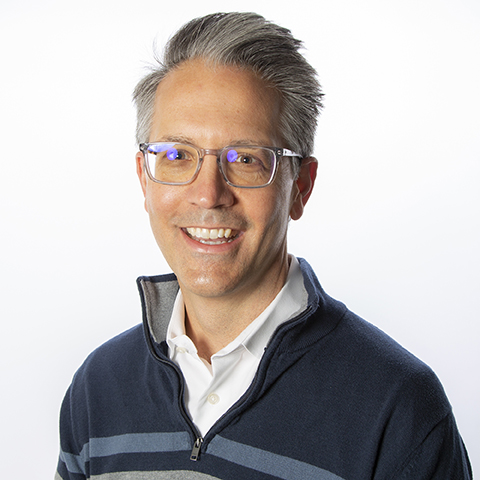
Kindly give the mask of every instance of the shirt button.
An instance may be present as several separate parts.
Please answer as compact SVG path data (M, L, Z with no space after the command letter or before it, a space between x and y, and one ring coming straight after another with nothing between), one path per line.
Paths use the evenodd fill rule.
M219 396L215 393L210 393L207 398L208 402L212 405L214 405L218 404L220 400Z
M176 347L177 352L182 354L183 353L187 353L187 349L183 347Z

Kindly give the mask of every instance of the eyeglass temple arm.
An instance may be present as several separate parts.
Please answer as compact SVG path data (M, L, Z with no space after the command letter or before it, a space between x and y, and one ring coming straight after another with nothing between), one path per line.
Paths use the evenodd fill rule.
M279 149L277 153L281 156L283 156L294 157L303 158L302 156L288 149L284 148L283 149Z

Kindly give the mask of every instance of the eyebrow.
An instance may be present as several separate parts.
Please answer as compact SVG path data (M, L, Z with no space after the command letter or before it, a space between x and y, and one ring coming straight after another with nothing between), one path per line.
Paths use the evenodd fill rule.
M161 139L151 143L167 142L172 143L179 143L188 144L194 146L198 146L195 141L189 137L181 135L175 135L171 136L161 137ZM258 140L246 139L235 139L231 141L225 146L232 145L252 145L257 146L266 145L266 142L259 142Z
M157 142L181 143L185 143L194 145L194 144L193 140L188 137L179 135L176 136L171 136L161 137L161 139L156 141Z

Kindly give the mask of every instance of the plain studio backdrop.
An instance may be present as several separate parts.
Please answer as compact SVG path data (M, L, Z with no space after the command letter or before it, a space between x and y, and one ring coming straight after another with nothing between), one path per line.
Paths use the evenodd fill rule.
M170 2L157 0L113 1L2 0L0 7L1 76L0 80L1 350L1 431L2 479L52 479L58 454L58 411L73 374L90 351L114 335L140 322L141 312L135 280L138 275L165 273L169 270L153 239L135 171L134 112L130 94L151 60L154 40L161 46L176 29L191 18L218 11L253 10L286 27L305 42L307 57L318 71L326 96L315 148L319 163L318 182L303 219L290 224L289 251L310 261L326 291L395 338L434 369L444 385L475 468L480 465L479 299L480 189L480 3L476 0L339 0Z

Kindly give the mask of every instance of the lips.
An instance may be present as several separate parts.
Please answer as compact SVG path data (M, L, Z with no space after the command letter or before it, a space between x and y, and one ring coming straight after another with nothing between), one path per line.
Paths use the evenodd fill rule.
M238 235L238 234L230 228L214 228L212 229L196 227L189 227L184 230L190 238L202 243L210 245L214 245L228 243L234 240Z

